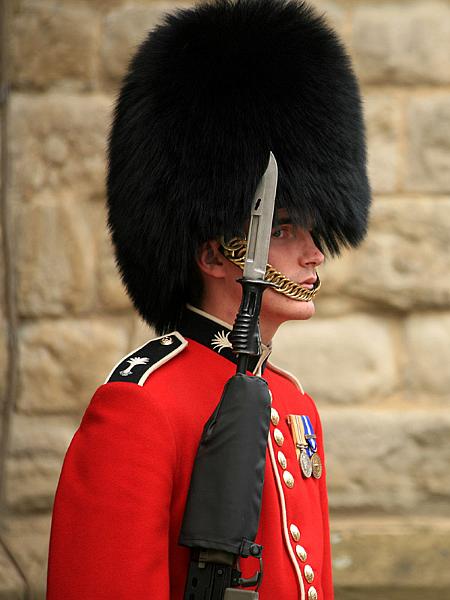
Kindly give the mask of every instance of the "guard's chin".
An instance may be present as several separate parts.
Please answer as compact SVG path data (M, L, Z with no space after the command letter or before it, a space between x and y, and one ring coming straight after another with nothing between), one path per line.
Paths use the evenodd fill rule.
M293 312L298 315L293 319L298 320L306 320L312 317L315 313L315 307L314 302L315 301L311 300L306 302L296 302L297 306L293 308Z
M315 314L315 306L313 300L303 301L294 300L271 291L271 294L266 292L266 299L263 295L263 308L267 310L267 312L271 313L272 319L281 323L289 321L308 320Z

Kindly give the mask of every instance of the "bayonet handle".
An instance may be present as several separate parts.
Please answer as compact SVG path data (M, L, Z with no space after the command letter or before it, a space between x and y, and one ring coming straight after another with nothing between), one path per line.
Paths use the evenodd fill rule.
M242 285L243 291L241 304L234 325L230 338L233 348L233 352L239 356L237 373L245 373L247 369L248 359L251 356L259 356L261 353L261 344L259 326L259 316L261 307L262 295L265 289L274 284L261 280L250 280L242 278L237 281Z

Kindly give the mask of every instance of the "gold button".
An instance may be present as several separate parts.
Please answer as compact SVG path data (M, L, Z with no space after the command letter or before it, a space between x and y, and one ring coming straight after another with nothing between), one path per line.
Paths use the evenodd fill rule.
M317 590L316 590L314 586L311 586L308 591L308 600L317 600L318 598Z
M308 583L312 583L314 579L314 572L311 566L309 565L305 565L304 570L304 574L306 579Z
M287 461L285 455L280 451L278 451L278 461L282 469L286 469L287 465Z
M271 408L271 421L274 426L277 426L279 423L280 419L278 411L274 408Z
M297 542L300 540L300 532L298 528L295 524L291 524L290 527L290 532L293 539Z
M296 547L295 549L298 557L299 557L302 562L305 562L307 558L307 554L305 549L304 547L300 545L296 545Z
M295 481L293 476L292 475L289 471L284 471L283 474L283 478L285 483L288 488L293 488L294 486Z
M166 346L173 344L173 338L170 336L166 336L162 338L161 337L160 344Z
M273 433L275 441L280 447L283 445L284 441L284 437L282 433L279 429L276 428Z

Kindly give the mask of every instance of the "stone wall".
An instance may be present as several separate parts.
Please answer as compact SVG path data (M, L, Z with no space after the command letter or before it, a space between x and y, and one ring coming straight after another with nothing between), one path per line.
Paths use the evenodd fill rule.
M363 88L368 129L371 180L375 197L369 236L362 248L326 265L322 272L323 290L317 302L317 315L311 322L285 325L276 339L274 361L294 372L317 401L326 430L337 600L450 598L449 546L450 532L450 368L450 2L446 0L313 0L342 34L351 51ZM8 127L7 149L9 168L2 161L2 198L7 200L2 214L0 272L8 275L0 288L0 388L2 412L1 506L4 517L0 545L0 599L43 598L50 509L64 453L92 393L120 357L152 334L134 314L117 275L105 226L104 189L106 136L114 96L132 50L172 2L105 0L4 0L8 21L7 70L11 88L8 110L0 112Z

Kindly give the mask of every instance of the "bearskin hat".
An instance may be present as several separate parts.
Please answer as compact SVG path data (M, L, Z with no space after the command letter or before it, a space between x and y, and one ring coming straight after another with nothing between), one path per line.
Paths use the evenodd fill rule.
M253 196L272 150L277 160L279 172L276 206L285 208L295 223L309 227L322 249L336 255L342 246L356 246L365 235L370 201L362 111L358 85L347 53L328 23L307 4L294 0L215 0L167 15L162 24L149 33L132 58L117 101L109 139L107 184L109 224L121 276L138 311L160 334L176 327L186 302L193 301L201 286L195 258L200 245L209 239L239 234L249 217Z

